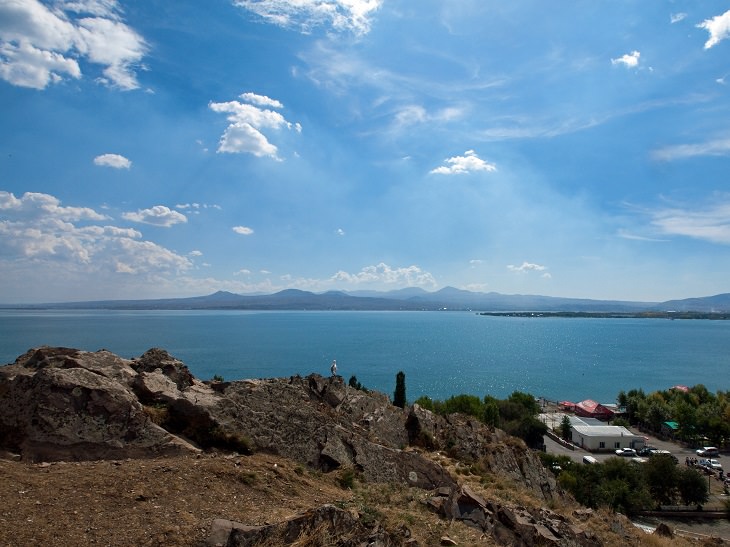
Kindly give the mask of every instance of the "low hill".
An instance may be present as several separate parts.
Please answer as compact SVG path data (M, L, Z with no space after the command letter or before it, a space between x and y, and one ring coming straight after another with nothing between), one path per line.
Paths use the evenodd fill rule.
M660 302L642 302L567 298L533 295L507 295L494 292L484 293L446 287L433 293L414 288L386 292L364 291L350 293L342 291L332 291L321 293L290 289L271 294L242 295L221 291L205 296L182 298L135 300L114 300L52 303L11 307L27 309L141 309L191 310L204 309L269 310L354 310L371 311L462 310L496 312L552 312L645 314L649 312L664 313L675 311L701 314L730 312L730 293L706 297Z
M340 377L306 377L203 383L192 376L186 366L163 350L153 349L136 359L123 359L109 352L43 347L31 350L0 370L0 465L3 504L0 543L7 545L313 545L426 545L464 544L638 545L642 534L621 516L582 509L558 489L555 480L523 442L465 416L439 417L417 406L397 409L384 394L347 387Z

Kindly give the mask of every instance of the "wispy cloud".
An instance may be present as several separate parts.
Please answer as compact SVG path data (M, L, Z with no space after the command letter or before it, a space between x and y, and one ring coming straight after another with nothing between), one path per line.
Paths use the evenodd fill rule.
M710 36L704 46L705 49L709 49L716 45L721 41L729 37L730 37L730 9L722 14L706 20L696 26L699 28L703 28L709 32Z
M519 266L512 265L508 265L507 268L511 271L518 273L526 273L532 271L537 271L539 272L547 270L547 267L539 264L531 263L525 261Z
M163 227L170 227L176 224L188 222L186 216L163 205L158 205L151 208L139 210L135 212L122 213L122 217L127 220L140 223Z
M687 14L683 12L679 12L681 13L671 14L670 17L670 23L673 24L677 23L683 20L687 17Z
M124 156L116 154L104 154L96 157L93 159L95 165L100 166L110 167L118 169L131 169L132 162Z
M281 113L259 106L267 106L275 108L284 107L279 101L258 94L247 92L238 97L247 102L233 101L221 103L211 102L208 107L215 112L228 114L227 119L230 123L219 140L218 153L249 153L259 157L267 156L279 160L277 147L268 140L263 131L284 128L301 132L301 124L288 122Z
M231 229L235 232L240 235L251 235L255 232L252 228L245 226L236 226Z
M687 207L671 207L659 209L650 212L652 225L658 228L660 232L669 235L677 235L726 245L730 245L730 195L722 195L710 206L693 208Z
M290 0L234 0L234 5L241 7L257 15L269 23L288 28L298 28L304 33L308 33L314 28L320 26L328 26L337 31L349 31L358 34L364 34L370 31L371 18L385 0L298 0L294 3Z
M441 174L446 175L465 174L480 171L492 172L496 170L496 166L483 160L472 150L467 150L463 156L457 156L449 158L445 160L445 165L440 166L430 171L431 174Z
M688 158L698 156L721 156L730 155L730 138L721 138L700 143L675 145L661 148L652 152L652 157L657 160L664 161L669 161Z
M79 61L86 61L104 67L97 80L105 84L126 90L139 88L135 71L148 49L144 39L122 21L121 13L116 0L86 0L82 2L42 2L38 0L0 2L0 77L15 86L44 89L50 84L60 82L68 78L79 79L82 75Z
M638 66L641 53L635 50L628 54L625 54L620 57L611 59L611 63L614 65L623 65L629 68L633 68Z

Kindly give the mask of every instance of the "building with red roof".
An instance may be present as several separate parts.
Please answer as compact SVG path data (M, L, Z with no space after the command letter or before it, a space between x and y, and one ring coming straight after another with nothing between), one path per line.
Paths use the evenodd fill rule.
M584 417L595 418L602 420L608 420L612 418L614 414L614 411L605 406L592 400L588 399L575 404L575 415Z

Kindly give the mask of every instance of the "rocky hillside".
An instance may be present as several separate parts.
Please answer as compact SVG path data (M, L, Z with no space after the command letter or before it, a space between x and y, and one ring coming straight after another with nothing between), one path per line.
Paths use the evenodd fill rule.
M543 468L538 457L520 441L472 419L457 415L444 418L416 406L398 409L382 394L357 390L345 385L341 377L324 378L318 375L291 378L204 383L193 377L186 366L163 350L153 348L137 359L126 360L107 351L89 352L66 348L42 347L28 351L12 364L0 368L0 448L7 458L21 459L23 466L41 462L123 461L168 458L172 463L186 457L205 458L211 454L268 455L301 470L337 478L345 487L386 485L417 494L421 508L450 522L462 522L492 544L601 545L603 541L586 523L585 512L581 520L554 511L570 502L561 495L551 474ZM261 522L260 515L250 515L249 522L239 523L224 515L206 525L208 545L305 544L302 538L311 538L311 545L321 544L316 537L338 538L336 545L427 545L430 536L403 523L377 522L360 512L330 504L311 506L297 516L275 522ZM503 495L490 498L490 486L504 490L506 485L520 504L509 504ZM629 527L622 527L616 544L635 543L635 536Z

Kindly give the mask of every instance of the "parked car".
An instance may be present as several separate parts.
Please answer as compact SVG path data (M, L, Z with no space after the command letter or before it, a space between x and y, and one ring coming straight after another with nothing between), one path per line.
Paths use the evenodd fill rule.
M700 460L700 467L708 467L711 469L719 470L722 469L722 464L718 461L714 459L704 459Z
M648 445L638 451L638 455L641 456L645 457L650 456L652 452L657 450L657 448L652 446L648 446Z
M623 448L615 450L615 454L618 456L627 457L636 457L637 453L635 449L631 448Z
M697 456L704 457L719 457L719 450L715 447L707 446L697 449L696 452Z

